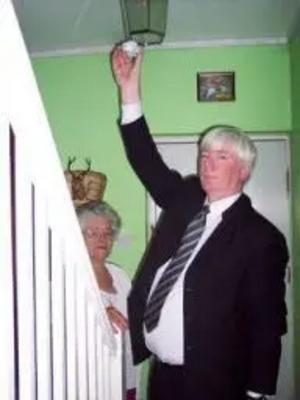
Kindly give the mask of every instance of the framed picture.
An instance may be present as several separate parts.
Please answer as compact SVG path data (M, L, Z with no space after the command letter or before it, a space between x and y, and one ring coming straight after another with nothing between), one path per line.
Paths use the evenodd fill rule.
M234 101L235 99L235 72L204 72L202 73L197 73L197 100L203 102L211 102Z

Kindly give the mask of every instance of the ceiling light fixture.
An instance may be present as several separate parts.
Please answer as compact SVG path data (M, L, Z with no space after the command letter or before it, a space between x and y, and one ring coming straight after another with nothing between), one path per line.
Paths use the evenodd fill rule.
M122 16L126 40L133 40L142 45L161 44L164 38L166 29L167 12L168 0L120 0L121 6Z

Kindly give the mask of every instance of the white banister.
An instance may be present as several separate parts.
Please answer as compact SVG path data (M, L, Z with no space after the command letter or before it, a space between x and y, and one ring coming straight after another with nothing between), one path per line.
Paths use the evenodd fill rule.
M14 336L14 322L13 288L12 257L11 222L9 210L11 206L10 158L9 151L9 126L7 120L4 115L0 112L0 179L3 186L1 192L0 223L0 259L0 290L2 299L1 306L0 341L0 350L1 358L6 362L0 362L0 392L4 399L15 399L15 393ZM2 105L0 99L0 110Z
M38 370L37 391L42 399L49 400L52 398L52 384L48 377L51 375L50 340L50 295L49 276L48 253L48 239L47 216L47 203L38 187L35 190L35 208L34 212L35 216L35 240L36 244L35 255L35 284L35 295L38 300L35 304L36 316L36 346L37 352L36 357Z
M78 400L122 400L124 396L123 384L122 337L113 333L107 317L85 247L48 123L16 17L10 0L0 0L0 180L1 184L0 209L0 282L1 286L0 373L0 386L1 400L58 400L63 399Z

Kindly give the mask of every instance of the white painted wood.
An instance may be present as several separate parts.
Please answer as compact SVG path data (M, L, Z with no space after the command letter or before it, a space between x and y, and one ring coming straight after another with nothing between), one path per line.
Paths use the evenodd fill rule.
M258 161L252 177L246 187L246 192L250 195L253 200L253 205L257 209L277 226L284 234L287 240L291 255L291 246L290 209L290 193L286 190L289 183L287 174L290 168L288 140L261 140L255 137L255 143L258 149ZM293 400L294 387L293 372L293 292L292 288L293 283L286 280L286 297L288 309L288 334L283 337L283 350L281 360L281 370L279 378L276 400ZM292 259L289 263L289 268L292 268Z
M250 181L246 186L245 192L249 194L255 207L264 215L274 223L285 235L290 249L291 249L291 237L290 218L289 214L290 210L290 194L287 190L287 173L290 164L289 155L289 143L287 137L283 135L270 135L266 136L252 135L258 150L258 160ZM183 176L197 171L197 137L155 137L158 149L169 166L182 172ZM293 298L292 291L293 283L287 281L287 289L286 298L288 309L288 334L283 337L283 349L280 372L278 383L277 394L274 400L295 400L294 393L293 343ZM150 224L148 232L155 223L161 211L149 197L149 218ZM292 270L292 259L288 265Z
M39 187L36 187L35 192L35 258L36 262L35 277L35 290L37 301L35 302L36 320L36 331L37 365L38 369L37 378L37 396L46 400L52 399L52 379L48 378L52 376L50 339L51 328L50 305L50 289L48 238L48 227L47 204L46 200L43 196Z
M0 362L0 392L3 399L11 399L15 397L15 370L14 349L13 290L12 261L11 224L11 201L10 168L9 145L9 123L0 112L0 180L2 184L1 195L2 198L0 210L0 237L0 287L1 299L0 308L1 318L0 341L0 350L1 358L6 362ZM0 91L0 109L4 110L2 101L1 90Z
M107 316L72 204L51 133L15 15L10 0L0 0L0 175L2 186L0 201L0 252L1 318L0 341L1 352L0 363L0 386L1 400L27 400L92 399L100 386L99 382L106 381L106 391L100 400L114 400L111 396L122 384L119 373L121 360L117 343ZM12 208L11 185L15 188L16 205L15 210L16 222L15 261L13 256L12 225ZM105 365L99 366L95 356L99 348L103 349ZM11 124L15 147L15 156L10 151L10 141L9 124ZM14 165L15 174L11 175L10 164ZM114 389L110 388L112 376ZM14 286L13 271L15 276Z
M63 248L64 242L62 237L60 236L59 227L52 226L51 229L51 249L50 247L52 266L51 267L51 280L50 285L51 293L52 329L53 369L53 398L59 400L65 400L66 384L65 375L66 365L65 340L65 329L64 312L65 308L64 299L64 275L63 252Z
M19 375L20 389L19 395L20 399L30 399L35 397L35 374L36 376L35 361L34 325L33 278L32 245L32 240L31 187L31 181L28 167L29 163L28 159L27 142L22 134L16 134L16 160L15 164L16 174L16 233L17 237L16 242L16 252L17 296L18 340Z
M76 328L77 324L76 317L76 289L75 276L76 272L75 268L75 264L73 263L71 258L68 259L66 254L65 264L66 263L65 269L66 291L66 348L67 356L66 354L67 370L67 398L73 399L78 399L78 388L79 384L78 380L77 359L77 333Z
M116 338L117 346L116 357L112 358L111 359L112 366L111 370L114 371L114 375L111 374L110 381L111 388L112 393L111 398L114 400L126 400L125 375L125 359L123 363L122 361L123 355L126 354L124 349L125 343L124 344L125 337L124 339L124 334L119 331L119 332L115 334ZM115 380L122 383L119 385L115 385Z
M87 308L87 341L88 363L88 377L89 395L91 399L97 399L97 374L96 376L97 370L96 365L97 361L96 344L96 338L95 333L96 335L95 327L96 319L93 307L89 302Z
M78 400L85 400L89 396L88 387L88 370L87 347L87 317L86 313L87 311L86 296L85 289L80 279L76 280L77 285L77 289L76 293L77 299L76 303L77 311L76 309L77 317L77 324L76 328L77 332L77 353L78 375L78 385L79 383L78 392Z
M97 375L98 379L97 380L97 389L98 395L97 399L100 400L105 399L105 388L104 373L103 369L105 365L104 356L104 347L103 343L102 332L100 327L97 322L96 324L96 328L97 346Z
M108 367L107 369L105 368L102 370L104 386L104 398L110 399L111 397L111 390L110 379L110 375L109 371L111 367L111 360L109 355L109 351L107 347L105 346L103 346L103 362L102 366L106 366Z
M147 51L158 50L190 49L208 48L217 47L229 47L246 46L269 45L287 44L287 38L283 37L273 38L270 37L266 38L255 37L250 39L220 39L183 41L171 42L167 42L157 45L151 45L151 47L147 47ZM48 51L37 51L31 52L31 58L38 58L61 57L75 55L102 54L110 53L112 49L112 45L105 45L101 46L94 46L78 47L70 49L60 49Z

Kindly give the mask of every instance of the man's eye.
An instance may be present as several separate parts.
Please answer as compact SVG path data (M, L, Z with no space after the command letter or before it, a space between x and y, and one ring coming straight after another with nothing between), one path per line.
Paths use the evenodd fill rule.
M227 160L229 157L229 155L225 153L220 153L218 156L219 159L223 160Z

